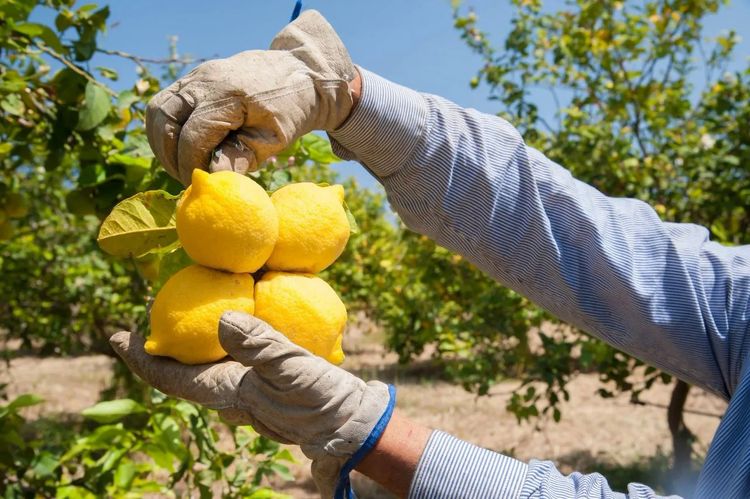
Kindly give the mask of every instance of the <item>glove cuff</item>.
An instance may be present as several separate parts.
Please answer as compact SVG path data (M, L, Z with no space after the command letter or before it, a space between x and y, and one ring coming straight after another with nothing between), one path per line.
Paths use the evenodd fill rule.
M336 436L322 446L318 445L302 445L301 449L305 455L312 459L312 475L322 497L328 499L333 497L350 499L354 497L349 478L350 473L375 446L390 421L396 401L396 388L377 381L371 381L365 385L359 408L343 426L336 432Z
M351 499L355 497L352 489L349 475L354 469L367 455L375 446L382 435L392 416L395 407L396 397L396 390L394 385L388 385L389 400L385 410L371 432L362 445L342 467L338 478L338 482L334 494L334 499Z

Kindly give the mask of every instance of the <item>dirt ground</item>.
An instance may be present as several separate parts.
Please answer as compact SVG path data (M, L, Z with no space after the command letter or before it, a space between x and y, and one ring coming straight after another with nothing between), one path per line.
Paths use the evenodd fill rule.
M398 391L398 408L408 416L425 425L443 430L480 446L508 453L524 461L532 458L553 460L563 471L602 472L613 483L626 483L630 480L646 480L665 468L671 447L665 408L669 400L671 386L656 386L644 396L645 405L632 405L627 395L604 400L595 394L599 384L596 375L582 375L570 384L571 399L562 408L562 422L541 421L536 424L518 424L513 416L505 411L505 405L516 382L508 381L495 386L488 397L477 397L456 386L436 380L421 368L397 365L395 355L384 352L376 334L353 332L345 345L348 355L343 366L366 379L378 379L396 384ZM100 390L107 388L111 375L112 360L104 356L87 356L72 358L41 358L20 356L0 368L0 383L8 383L9 395L31 392L41 395L46 401L40 408L30 408L27 416L34 417L40 411L46 413L75 413L97 402ZM725 408L724 402L698 389L692 389L687 403L686 424L698 437L696 448L704 455ZM308 469L309 463L295 447L293 451L300 463L294 466L295 482L278 484L280 489L295 498L316 497ZM361 498L391 497L364 477L354 476L355 489Z

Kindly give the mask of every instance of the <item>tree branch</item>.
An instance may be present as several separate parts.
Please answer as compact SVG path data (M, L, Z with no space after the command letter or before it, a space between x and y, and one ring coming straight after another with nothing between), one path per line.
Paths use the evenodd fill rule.
M32 41L35 47L52 57L76 73L105 90L110 95L116 97L118 94L107 86L97 80L90 74L83 69L76 65L60 54L43 44L40 44L35 41Z
M173 57L163 58L152 58L139 56L119 50L98 48L95 51L108 55L120 57L130 60L139 66L143 67L147 64L156 64L160 65L175 64L181 64L185 65L204 62L210 59L208 58Z

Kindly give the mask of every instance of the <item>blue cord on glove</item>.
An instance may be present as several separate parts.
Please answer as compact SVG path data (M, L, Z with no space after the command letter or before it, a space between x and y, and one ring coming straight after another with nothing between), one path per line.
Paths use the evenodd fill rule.
M299 15L301 11L302 7L302 0L297 0L292 13L291 17L290 22L294 21Z
M396 388L392 385L388 385L388 389L390 397L387 407L370 434L363 444L345 464L341 469L339 479L334 495L334 499L357 499L352 489L349 475L353 470L366 456L375 446L377 442L382 435L391 418L395 407L396 397Z

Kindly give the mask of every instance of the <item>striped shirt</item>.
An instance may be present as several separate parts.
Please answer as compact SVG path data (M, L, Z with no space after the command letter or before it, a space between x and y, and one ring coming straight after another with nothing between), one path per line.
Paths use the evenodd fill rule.
M697 495L708 498L750 498L750 375L746 368L750 314L750 246L726 247L710 241L707 229L696 225L663 222L649 205L638 200L607 197L524 143L518 131L504 119L458 106L440 97L419 93L362 70L363 98L348 120L331 135L335 152L342 158L359 160L385 187L389 201L407 226L465 257L498 282L517 291L569 323L654 366L729 400L729 406L710 447L699 481ZM482 449L438 431L431 435L409 492L415 498L505 497L510 498L625 497L612 491L602 475L573 473L564 477L550 461L523 462ZM632 498L656 497L650 487L631 483L626 494Z

